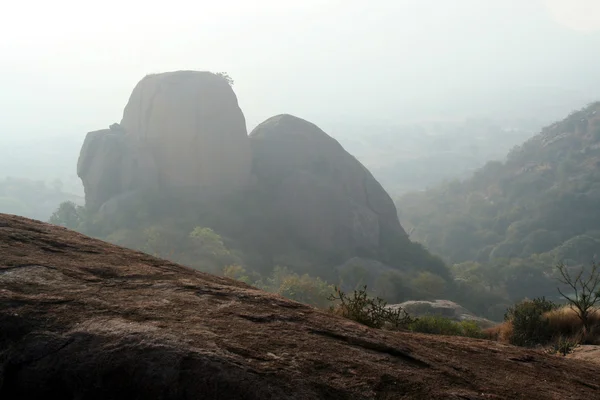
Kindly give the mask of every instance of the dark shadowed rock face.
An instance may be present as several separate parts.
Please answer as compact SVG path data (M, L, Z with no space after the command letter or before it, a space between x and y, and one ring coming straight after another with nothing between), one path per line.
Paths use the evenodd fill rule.
M597 364L573 361L496 343L470 339L378 331L253 288L239 282L208 275L139 253L111 245L58 227L22 218L0 214L0 396L1 400L56 399L426 399L596 399L600 389L600 370Z
M86 206L93 211L97 210L110 199L128 192L139 190L156 188L158 184L158 175L154 159L147 146L135 137L126 135L119 125L113 124L110 129L101 130L88 133L81 150L77 168L77 172L84 186L86 198Z
M251 132L250 136L253 153L253 169L258 181L271 196L271 209L276 219L287 225L292 232L311 249L343 255L342 259L358 255L378 258L386 237L392 237L396 243L408 242L407 236L400 225L392 199L366 168L336 141L312 123L290 115L280 115L271 118L262 123Z

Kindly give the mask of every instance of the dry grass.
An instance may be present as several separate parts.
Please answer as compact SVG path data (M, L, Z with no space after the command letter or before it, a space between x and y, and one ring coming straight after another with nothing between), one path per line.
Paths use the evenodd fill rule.
M576 310L570 306L564 306L564 307L545 313L544 317L548 319L552 331L555 336L569 337L577 340L578 342L588 344L596 344L600 343L600 309L596 308L590 315L591 328L589 332L584 332L583 325Z
M484 335L489 339L505 343L508 343L511 336L513 332L513 325L511 321L507 321L500 324L490 328L483 330Z
M592 329L588 332L583 332L583 325L581 320L578 316L577 311L570 306L566 306L548 312L543 315L549 322L550 328L553 334L553 342L563 338L568 338L582 344L600 344L600 308L596 308L591 315L590 318ZM484 330L483 332L489 339L501 342L508 343L513 331L513 326L511 321L507 321L493 327Z

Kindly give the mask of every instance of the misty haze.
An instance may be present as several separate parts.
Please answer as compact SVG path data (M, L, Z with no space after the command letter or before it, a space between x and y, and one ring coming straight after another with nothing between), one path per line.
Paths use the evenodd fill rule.
M4 4L0 20L0 399L68 398L371 399L415 398L596 399L600 390L600 172L600 3L595 0L406 0L204 1L107 1L96 4L66 0Z

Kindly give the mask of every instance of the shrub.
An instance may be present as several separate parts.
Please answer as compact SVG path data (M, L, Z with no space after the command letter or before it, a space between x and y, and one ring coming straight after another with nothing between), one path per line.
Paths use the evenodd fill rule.
M564 356L572 352L575 348L579 346L579 344L576 340L567 338L561 335L553 344L549 350L550 354L560 354Z
M513 326L512 321L506 321L502 323L490 328L488 328L482 331L483 335L488 339L502 342L510 342L510 338L512 337L513 333Z
M251 279L249 275L244 267L236 264L232 264L223 268L223 275L226 277L246 283L251 285Z
M369 297L365 286L361 289L355 290L351 298L335 286L335 294L329 295L329 300L338 304L331 306L331 311L341 316L373 328L381 328L402 329L408 327L414 320L403 308L386 308L387 303L382 299L378 297L374 298Z
M456 322L444 317L438 316L422 316L408 326L410 330L416 332L432 334L449 335L459 335L463 332L458 322Z
M485 336L478 325L473 321L463 321L459 322L440 316L422 316L411 323L408 327L411 331L422 333L446 335L463 336L478 338L484 338Z
M313 277L307 274L300 275L291 271L289 268L276 266L270 276L263 280L256 281L253 285L261 289L269 292L276 293L293 300L321 308L326 308L329 303L327 299L336 288L325 281L317 277Z
M290 299L324 309L327 305L328 297L334 289L334 287L321 279L312 277L307 274L303 275L293 274L286 277L283 281L278 291L281 295Z
M74 202L70 201L66 201L61 203L57 209L51 216L48 222L52 224L59 225L63 226L70 229L76 229L80 226L84 219L85 212L83 207L77 206Z
M476 338L485 338L487 337L484 333L479 325L474 321L469 321L465 320L460 322L461 327L463 332L461 336Z
M430 272L425 271L420 273L414 278L411 281L411 285L414 289L420 293L424 294L426 298L430 298L434 299L443 298L446 292L446 281L440 276Z
M509 343L520 346L533 346L549 342L553 335L548 319L544 317L544 314L555 309L556 305L543 297L530 300L526 299L516 304L508 309L505 315L505 321L510 321L512 325L512 332L509 338Z

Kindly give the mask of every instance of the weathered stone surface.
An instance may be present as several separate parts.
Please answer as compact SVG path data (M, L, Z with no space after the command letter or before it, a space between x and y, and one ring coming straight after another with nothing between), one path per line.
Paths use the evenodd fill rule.
M97 210L107 201L116 196L129 191L153 188L158 185L158 176L153 157L144 143L134 137L125 134L124 130L117 124L113 124L110 129L101 130L88 133L81 150L77 168L77 172L83 183L86 197L86 206L93 210Z
M580 345L574 348L572 353L566 355L566 357L572 359L585 362L591 362L596 363L600 365L600 345Z
M392 236L400 241L408 241L407 235L400 226L393 201L368 170L336 141L312 123L290 115L281 115L270 118L251 131L250 138L254 155L253 170L259 182L271 196L271 209L276 219L286 226L297 238L316 251L339 254L344 259L357 255L377 258L382 249L383 235Z
M600 364L571 360L489 341L375 330L231 280L208 275L172 263L86 237L66 229L23 218L0 214L0 396L1 400L58 399L342 399L528 399L595 399L600 390Z
M156 163L161 187L170 188L203 188L218 191L228 191L248 184L252 159L244 116L238 105L237 99L232 89L226 80L213 73L198 71L178 71L145 76L135 87L125 108L121 124L127 133L139 139L148 145Z

